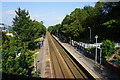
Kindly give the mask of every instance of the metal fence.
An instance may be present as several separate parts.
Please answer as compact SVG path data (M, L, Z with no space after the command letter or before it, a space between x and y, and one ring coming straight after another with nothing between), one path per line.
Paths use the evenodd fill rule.
M81 46L85 48L94 47L96 47L97 44L97 47L101 47L99 46L103 43L99 43L95 44L97 43L91 44L81 42L77 42L72 40L72 42L74 45L72 46L77 46L75 45ZM120 47L120 43L115 43L115 47Z

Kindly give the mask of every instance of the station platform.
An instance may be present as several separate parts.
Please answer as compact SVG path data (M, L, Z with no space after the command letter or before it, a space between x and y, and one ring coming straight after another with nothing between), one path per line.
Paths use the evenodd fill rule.
M78 63L82 65L82 68L83 66L85 70L92 76L94 77L92 78L103 80L112 80L110 79L114 80L112 79L117 80L119 80L120 78L120 77L118 74L111 72L113 71L106 68L107 67L102 66L102 68L99 68L99 63L95 64L94 61L93 59L92 61L92 59L85 56L81 53L76 50L78 49L76 49L72 46L67 43L64 43L60 41L59 40L56 36L52 35L67 51L76 59Z
M39 69L40 71L40 77L45 79L46 78L53 78L51 66L50 53L49 52L48 41L47 34L44 40L43 45L39 50L39 54L38 52L37 56L35 60L35 63L38 71Z

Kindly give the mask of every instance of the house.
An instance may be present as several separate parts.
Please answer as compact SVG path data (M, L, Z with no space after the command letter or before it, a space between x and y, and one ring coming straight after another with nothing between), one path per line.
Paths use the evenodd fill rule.
M6 32L7 31L8 31L12 29L11 26L9 26L3 23L0 23L0 31Z

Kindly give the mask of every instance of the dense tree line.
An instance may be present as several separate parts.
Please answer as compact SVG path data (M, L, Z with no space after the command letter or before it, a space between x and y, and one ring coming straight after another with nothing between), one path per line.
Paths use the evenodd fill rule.
M29 12L25 10L21 10L19 7L18 10L14 11L16 12L16 16L13 19L13 31L12 31L14 35L13 37L9 36L6 36L5 33L2 33L2 71L6 73L10 73L14 74L25 75L27 76L31 75L31 72L33 68L33 63L34 59L32 58L34 58L33 54L35 53L31 52L36 49L35 39L36 39L40 37L44 34L46 33L46 29L44 25L37 21L33 20L30 19L30 17Z
M74 40L78 41L89 42L89 39L90 31L88 27L92 28L91 29L92 37L91 43L94 43L95 41L95 35L98 35L98 42L100 42L104 40L108 39L112 41L119 42L120 40L120 36L119 38L120 32L120 2L97 2L95 5L95 7L87 6L86 5L83 9L77 8L72 12L71 13L70 15L66 15L66 16L63 20L61 24L58 24L54 26L50 26L48 27L48 31L52 34L57 35L55 36L59 35L59 38L66 39L68 42L69 40L69 36Z

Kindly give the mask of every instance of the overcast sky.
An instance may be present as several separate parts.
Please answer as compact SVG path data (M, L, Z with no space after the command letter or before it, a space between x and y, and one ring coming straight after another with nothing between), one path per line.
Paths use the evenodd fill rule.
M48 26L52 26L56 24L61 23L61 22L64 18L67 15L65 14L70 14L71 12L75 10L75 8L84 8L82 7L87 6L89 5L94 7L95 6L95 2L2 2L2 14L1 16L0 14L0 18L2 15L2 21L0 19L0 22L3 22L4 23L8 25L12 25L13 16L14 18L16 14L15 15L15 10L16 10L20 7L21 9L25 9L29 11L30 15L30 17L32 20L43 21L45 26L48 27Z

